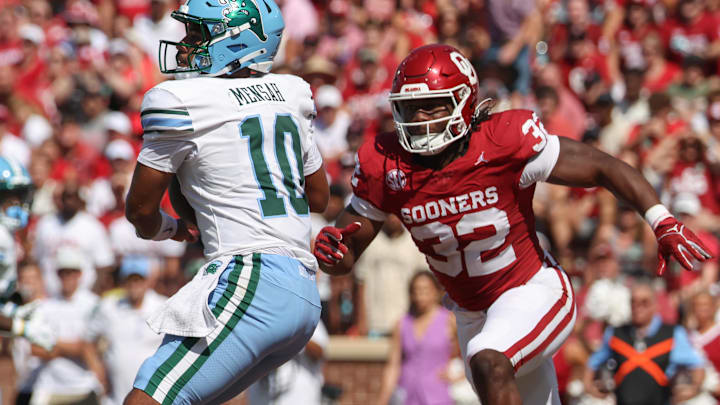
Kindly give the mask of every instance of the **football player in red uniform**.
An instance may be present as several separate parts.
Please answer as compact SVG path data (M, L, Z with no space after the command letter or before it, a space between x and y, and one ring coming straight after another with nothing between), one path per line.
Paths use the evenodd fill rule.
M535 113L521 109L489 114L489 100L478 100L478 78L472 65L457 49L444 45L430 45L414 49L397 69L390 98L398 134L382 134L364 144L358 152L357 166L352 180L354 196L334 227L323 228L317 237L314 252L325 272L345 275L379 231L389 212L399 216L447 292L446 303L457 316L458 336L467 374L483 404L560 404L551 357L571 332L575 318L575 300L568 277L537 242L532 202L536 181L583 187L603 186L634 206L654 228L659 243L658 274L672 255L687 269L692 269L692 259L703 261L710 257L696 236L662 206L653 188L636 169L590 146L547 133Z

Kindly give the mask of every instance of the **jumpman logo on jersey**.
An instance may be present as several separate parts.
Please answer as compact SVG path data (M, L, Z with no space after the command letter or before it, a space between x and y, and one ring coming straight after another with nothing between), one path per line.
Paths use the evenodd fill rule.
M483 163L488 163L489 161L484 158L484 151L482 151L476 162L473 164L476 166Z

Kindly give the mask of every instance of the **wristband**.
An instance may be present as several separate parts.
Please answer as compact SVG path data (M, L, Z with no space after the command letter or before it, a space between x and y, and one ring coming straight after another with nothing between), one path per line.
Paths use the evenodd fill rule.
M161 210L160 212L162 219L161 225L158 231L151 239L155 241L160 241L165 240L171 238L176 234L178 227L178 221Z
M663 204L656 204L648 209L645 213L644 218L652 228L654 230L661 221L667 218L674 217Z
M22 319L18 317L12 319L12 323L11 332L14 336L23 336L23 334L25 327L25 321Z

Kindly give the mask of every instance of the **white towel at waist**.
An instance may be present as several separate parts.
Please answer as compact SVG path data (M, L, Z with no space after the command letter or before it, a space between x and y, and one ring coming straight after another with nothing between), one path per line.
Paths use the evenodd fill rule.
M210 334L219 324L208 305L208 297L215 289L221 276L228 265L233 259L233 255L225 255L217 258L205 264L196 274L193 279L181 288L178 292L168 299L164 305L147 320L148 325L155 332L187 337L204 337ZM206 271L211 266L215 266L216 271Z

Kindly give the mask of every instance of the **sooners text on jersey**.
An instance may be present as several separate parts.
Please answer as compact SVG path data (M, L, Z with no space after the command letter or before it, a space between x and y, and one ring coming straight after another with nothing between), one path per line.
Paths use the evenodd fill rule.
M424 253L431 268L454 301L467 310L482 310L487 308L505 291L528 281L541 267L544 257L535 234L535 222L532 206L535 184L521 188L520 177L527 162L544 148L546 141L545 130L532 111L512 110L491 115L471 136L467 152L441 170L428 169L413 163L411 154L401 148L394 133L380 135L364 144L358 152L358 163L353 179L353 190L356 196L369 202L382 211L395 214L401 218L419 249Z

